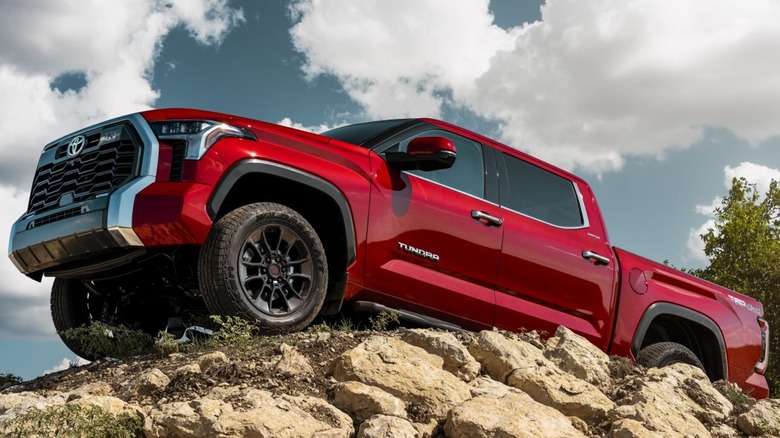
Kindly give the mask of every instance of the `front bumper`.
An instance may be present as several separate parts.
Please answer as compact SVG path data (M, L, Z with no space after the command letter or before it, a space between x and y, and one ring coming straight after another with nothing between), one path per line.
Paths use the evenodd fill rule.
M111 191L80 202L68 203L57 208L36 214L27 213L14 223L9 242L9 255L14 264L22 273L38 279L43 272L80 260L105 253L115 249L144 247L132 227L133 213L136 195L155 182L159 149L158 142L146 121L140 114L133 114L95 125L68 135L49 144L44 150L41 161L53 161L54 149L66 139L91 132L104 127L125 123L131 124L141 142L138 162L133 178Z

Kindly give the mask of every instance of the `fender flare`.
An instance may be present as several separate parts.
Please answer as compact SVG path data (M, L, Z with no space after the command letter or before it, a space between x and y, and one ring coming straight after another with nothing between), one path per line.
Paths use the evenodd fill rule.
M331 199L341 211L346 240L347 260L347 265L353 263L356 258L356 239L351 210L345 196L335 185L317 176L292 167L277 163L258 159L248 159L231 166L216 185L206 206L208 216L214 221L227 196L235 185L242 177L252 174L267 174L308 186L321 192Z
M715 337L718 343L720 350L721 364L724 380L728 380L728 373L727 352L724 340L720 329L715 322L705 315L690 309L677 305L663 302L659 302L649 306L643 315L637 327L632 343L632 354L637 355L649 327L652 322L657 316L668 315L678 317L699 324L712 333Z

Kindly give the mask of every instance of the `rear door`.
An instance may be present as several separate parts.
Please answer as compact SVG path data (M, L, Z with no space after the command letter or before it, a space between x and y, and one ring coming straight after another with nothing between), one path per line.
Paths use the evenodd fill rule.
M501 214L504 219L504 236L496 296L497 305L495 325L500 328L511 330L540 328L552 334L559 325L565 325L604 349L609 341L610 315L614 297L616 264L590 190L584 182L550 166L508 153L497 152L501 177L500 193Z
M499 220L501 211L497 203L495 159L492 154L486 155L482 144L470 138L431 126L400 140L387 150L404 151L411 139L423 136L439 136L449 138L456 147L457 157L452 168L433 171L399 171L390 166L379 156L374 156L367 245L364 285L374 293L373 299L384 304L422 313L469 328L483 328L493 325L494 293L502 234L502 228L477 216L486 215ZM495 202L488 200L490 192Z

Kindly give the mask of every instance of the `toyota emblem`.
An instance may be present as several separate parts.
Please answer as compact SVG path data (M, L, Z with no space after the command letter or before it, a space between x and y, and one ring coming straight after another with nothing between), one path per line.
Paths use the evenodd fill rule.
M83 149L85 145L86 141L85 137L82 135L80 135L75 137L69 142L67 150L67 155L70 157L74 157L78 155Z

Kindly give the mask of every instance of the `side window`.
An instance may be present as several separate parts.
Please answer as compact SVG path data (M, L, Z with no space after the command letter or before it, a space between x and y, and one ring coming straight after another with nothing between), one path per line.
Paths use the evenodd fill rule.
M419 133L402 141L388 150L404 152L412 139L419 137L431 137L435 136L448 138L452 141L456 149L457 157L454 164L451 168L432 171L413 170L408 172L425 179L430 180L451 188L482 198L484 194L485 177L484 172L484 162L481 144L461 136L442 130L432 130Z
M578 197L572 181L505 153L504 156L510 193L506 197L502 192L502 205L523 214L557 226L570 228L582 226L584 222Z

